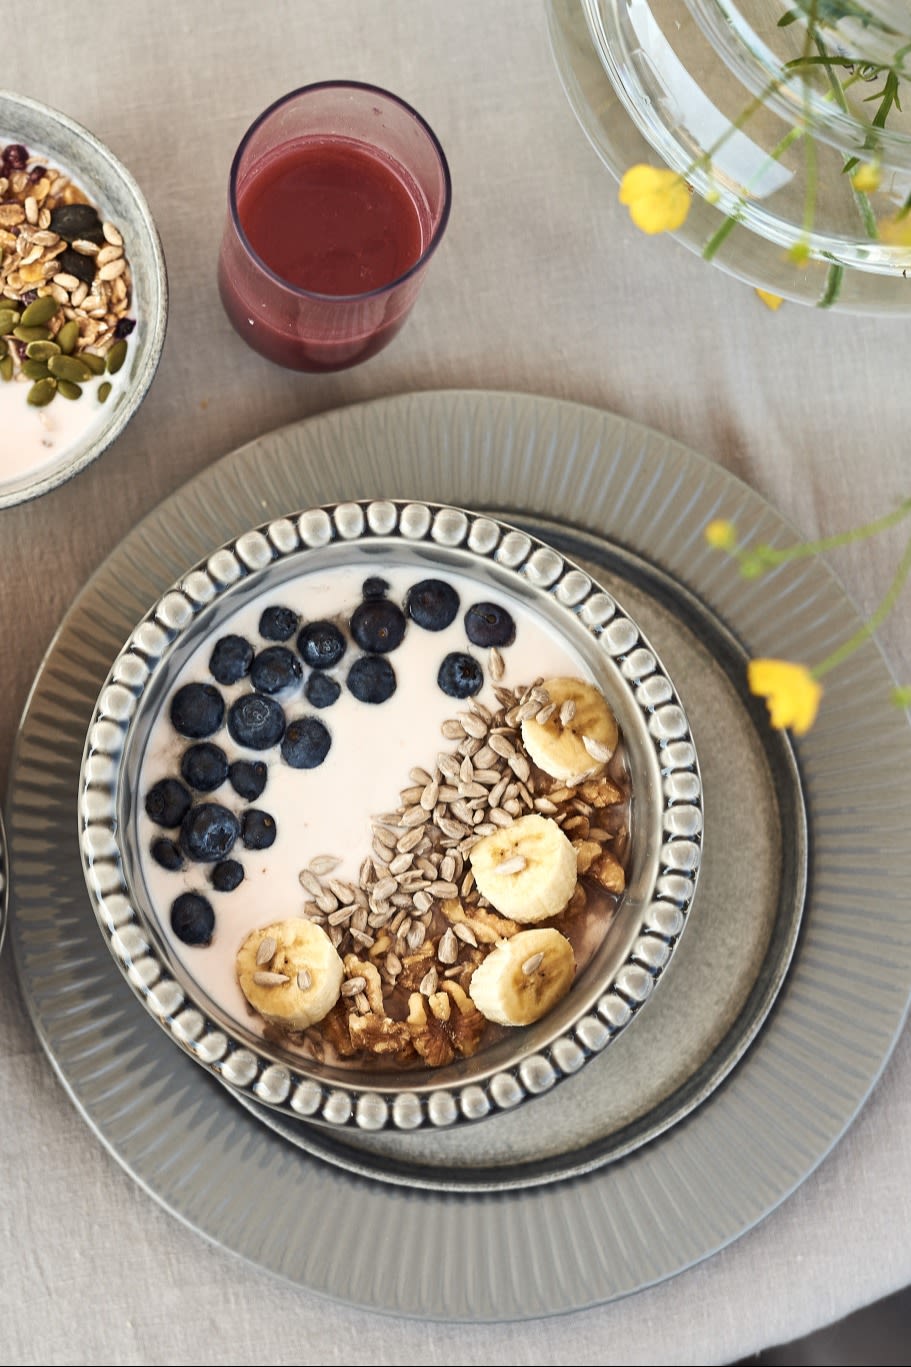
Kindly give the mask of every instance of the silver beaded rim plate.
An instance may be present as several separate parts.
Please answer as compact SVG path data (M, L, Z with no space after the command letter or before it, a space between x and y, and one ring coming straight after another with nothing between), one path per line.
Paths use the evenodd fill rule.
M632 618L592 577L542 541L493 518L442 505L374 500L312 508L250 530L208 557L165 594L134 630L102 687L86 739L79 786L82 864L92 904L111 953L135 995L174 1042L221 1081L286 1114L333 1127L410 1132L480 1121L548 1092L616 1039L650 999L686 925L701 862L703 811L698 761L687 717L664 667ZM213 629L217 616L273 582L359 557L369 548L373 558L382 550L421 556L414 562L456 565L505 585L559 625L588 657L620 723L630 753L634 810L633 869L620 909L628 931L612 958L598 955L565 1000L547 1018L454 1070L346 1080L345 1075L265 1042L209 1002L173 957L132 872L125 793L137 774L137 757L156 701L177 660Z

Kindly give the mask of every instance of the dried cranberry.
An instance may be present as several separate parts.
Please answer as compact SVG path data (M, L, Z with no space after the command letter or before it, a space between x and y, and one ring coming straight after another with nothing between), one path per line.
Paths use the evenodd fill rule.
M115 338L119 340L127 338L132 333L136 326L136 320L129 318L121 318L117 323L114 330Z
M26 290L20 297L20 302L27 305L33 302L38 297L37 290Z
M47 168L42 166L36 166L29 171L29 183L35 185L47 174Z
M28 153L26 147L20 144L8 144L3 153L3 161L4 173L8 175L10 171L24 170L28 160Z

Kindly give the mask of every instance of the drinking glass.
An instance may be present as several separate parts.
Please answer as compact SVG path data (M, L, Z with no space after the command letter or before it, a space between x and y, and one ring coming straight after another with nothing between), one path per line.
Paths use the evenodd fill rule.
M445 232L451 205L451 178L444 152L435 134L418 112L391 92L359 82L335 81L306 86L280 98L255 120L238 146L230 172L227 217L219 256L218 279L221 299L232 325L250 346L275 363L305 372L335 371L359 364L383 349L402 328L419 294L429 262Z

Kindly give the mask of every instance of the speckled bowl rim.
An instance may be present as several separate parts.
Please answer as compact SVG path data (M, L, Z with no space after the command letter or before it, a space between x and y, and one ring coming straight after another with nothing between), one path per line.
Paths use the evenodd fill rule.
M78 144L83 157L103 169L93 174L96 181L117 181L134 206L142 236L141 242L130 244L129 255L133 269L140 254L147 263L148 299L142 298L139 337L129 386L111 412L109 421L87 439L77 443L55 464L39 469L31 480L26 476L6 489L0 482L0 509L14 506L42 495L62 485L102 455L122 433L142 403L156 374L164 345L168 312L168 286L165 259L160 237L144 195L130 172L96 135L65 114L41 102L0 88L0 131L15 127L16 111L23 111L46 130L45 134L29 134L22 140L41 144L41 153L55 154L62 138ZM70 171L79 159L63 151L59 153L61 169Z
M216 1078L287 1114L341 1128L415 1130L477 1121L525 1102L573 1074L621 1033L651 996L683 932L698 881L703 831L702 784L688 720L665 668L632 618L592 577L553 548L506 523L447 505L372 499L313 508L261 525L219 548L164 594L137 626L117 658L100 693L87 733L79 777L80 852L89 898L111 954L137 998L175 1042ZM305 574L307 555L333 544L357 546L379 539L464 552L547 599L594 643L632 715L641 715L641 731L657 776L653 816L659 840L641 890L642 916L621 966L543 1047L522 1049L527 1031L518 1032L510 1064L481 1076L470 1071L458 1082L407 1084L407 1074L377 1075L369 1086L344 1084L307 1059L292 1067L264 1041L255 1042L208 1015L184 983L161 936L148 923L131 886L120 830L122 787L131 731L145 694L203 612L242 582L263 589L274 566L298 556Z

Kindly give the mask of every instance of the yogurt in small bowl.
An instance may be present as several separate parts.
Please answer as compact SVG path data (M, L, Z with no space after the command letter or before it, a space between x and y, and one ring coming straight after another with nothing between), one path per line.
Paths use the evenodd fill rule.
M668 675L632 620L588 575L516 528L460 509L377 500L308 510L247 533L187 574L136 629L112 668L87 737L80 798L84 868L93 905L113 956L142 1002L178 1044L224 1082L288 1113L323 1124L406 1130L474 1121L530 1099L574 1072L625 1028L652 995L685 924L696 886L702 839L701 782L689 724Z
M163 344L167 310L167 288L163 252L148 207L132 176L97 138L61 113L24 97L0 91L0 478L0 509L49 491L86 466L117 438L138 408L154 376Z

